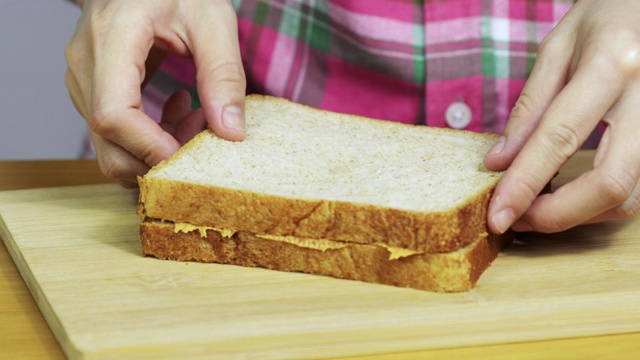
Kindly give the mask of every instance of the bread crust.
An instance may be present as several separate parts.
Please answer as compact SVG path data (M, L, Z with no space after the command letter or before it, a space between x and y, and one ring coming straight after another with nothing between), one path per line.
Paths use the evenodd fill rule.
M388 208L365 204L356 204L343 202L285 198L271 195L153 178L140 178L139 183L141 190L141 216L205 226L230 229L252 233L260 233L281 236L291 236L367 244L384 243L390 246L411 249L429 253L447 253L467 246L477 239L478 235L487 231L486 220L488 204L493 190L492 186L484 189L461 206L446 212L426 213Z
M206 237L201 237L198 231L186 232L175 232L174 224L145 218L140 227L140 233L144 255L169 260L207 262L236 265L247 267L256 267L289 272L301 272L338 278L439 292L457 292L466 291L474 287L479 277L497 256L502 247L506 245L510 239L509 235L495 235L484 233L466 247L453 252L441 254L418 254L394 260L389 260L389 252L383 247L371 245L349 244L338 249L328 249L324 251L299 246L284 242L265 239L246 232L238 232L230 237L224 237L217 231L208 228Z
M482 165L480 155L498 135L440 129L415 131L407 125L325 112L276 98L251 95L246 102L248 119L253 121L254 142L244 141L241 146L219 139L209 132L203 132L179 150L172 158L157 165L146 175L138 180L141 192L138 213L141 219L141 236L144 254L164 259L220 263L308 273L435 291L462 291L470 289L496 256L509 235L488 235L486 222L488 203L502 173L488 171ZM321 239L346 245L324 251L301 247L291 243L265 239L252 234L293 237L297 239ZM210 229L208 237L202 239L198 233L175 233L173 223L232 230L238 233L229 239ZM389 260L389 251L384 247L398 248L419 253L396 260ZM456 138L426 152L416 152L423 144L438 140L440 136ZM472 144L470 152L461 154L454 150L468 143ZM382 144L371 149L369 139L379 137ZM448 183L458 184L464 178L464 188L445 187ZM370 150L368 159L361 156L363 147ZM429 159L448 159L449 166ZM278 114L289 114L285 122ZM336 192L325 191L332 184ZM305 172L307 163L314 172ZM178 165L167 165L173 158ZM340 136L354 133L362 136ZM290 128L292 136L285 137Z
M493 173L494 178L463 203L441 212L424 212L398 209L376 205L295 197L290 198L258 192L253 192L148 176L139 179L141 194L141 217L145 216L177 222L231 229L255 233L325 239L366 244L381 242L391 246L412 249L429 253L446 253L468 246L482 233L487 231L486 217L489 200L501 174ZM247 96L247 106L258 112L263 105L275 112L274 107L282 113L296 109L315 114L326 114L322 111L299 104L292 105L288 100L258 95ZM370 127L391 126L386 121L349 116L347 121ZM196 138L181 148L175 156L188 152L198 142ZM489 139L497 135L465 132L465 136L471 138L481 137ZM168 162L162 162L153 169L162 169ZM393 124L394 128L412 126L404 124ZM454 130L438 129L439 132L454 132ZM213 177L216 169L208 169ZM197 137L209 135L200 133Z

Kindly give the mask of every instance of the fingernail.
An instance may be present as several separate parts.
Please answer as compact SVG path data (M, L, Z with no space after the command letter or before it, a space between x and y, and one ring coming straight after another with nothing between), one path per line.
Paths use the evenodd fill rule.
M504 148L506 142L506 138L505 136L501 136L494 144L486 154L487 156L499 154Z
M235 106L224 106L222 114L222 126L226 129L238 132L244 133L245 129L245 123L243 111L239 107Z
M505 232L509 229L516 219L514 211L508 208L500 211L493 215L492 220L494 226L501 234Z

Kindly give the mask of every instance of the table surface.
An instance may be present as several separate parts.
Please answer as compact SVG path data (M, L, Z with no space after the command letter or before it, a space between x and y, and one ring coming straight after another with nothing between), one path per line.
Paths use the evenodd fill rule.
M64 354L49 328L5 247L3 242L0 246L0 324L0 359L64 359ZM530 359L543 357L548 358L599 358L615 354L616 358L624 357L635 358L640 354L640 333L601 336L499 345L433 350L403 353L403 358L412 359L429 357L455 359L481 358ZM100 173L97 163L93 160L39 160L37 161L0 161L0 190L6 190L107 183L112 182ZM590 167L593 152L585 151L577 154L562 170L559 177L560 181L572 178ZM366 358L382 360L399 358L397 353Z

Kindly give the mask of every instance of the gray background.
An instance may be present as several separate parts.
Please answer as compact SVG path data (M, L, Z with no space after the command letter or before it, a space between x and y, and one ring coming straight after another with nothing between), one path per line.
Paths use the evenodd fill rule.
M64 83L66 64L64 57L64 49L74 30L80 11L78 7L69 1L61 0L0 0L0 159L46 159L77 158L81 153L83 140L87 131L86 124L73 107Z

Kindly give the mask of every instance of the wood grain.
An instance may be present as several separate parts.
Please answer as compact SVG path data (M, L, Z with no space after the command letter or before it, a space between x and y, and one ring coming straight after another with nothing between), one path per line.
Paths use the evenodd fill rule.
M11 231L2 233L19 263L28 263L28 282L45 315L69 355L110 358L131 353L156 355L173 353L197 355L199 351L214 351L218 354L234 355L240 349L249 354L270 357L340 356L507 343L639 331L640 321L637 249L640 224L637 220L588 226L551 236L531 235L523 238L503 254L481 279L477 289L466 294L442 295L310 276L213 265L165 262L140 257L135 216L132 211L136 195L115 186L102 186L0 193L0 213ZM34 217L39 219L37 227L32 226ZM614 336L597 339L621 339ZM479 351L493 347L473 348Z
M356 358L381 360L394 359L527 359L596 359L609 357L614 354L617 359L636 359L640 354L640 331L628 334L557 339L531 342L503 343L485 346L460 347L413 351L406 351ZM0 247L0 326L0 359L62 359L64 356L11 259L2 243ZM33 188L111 182L99 173L97 162L90 160L67 160L63 161L0 161L0 190ZM589 167L593 152L584 151L577 154L563 169L554 183L562 183L575 177Z
M35 302L28 290L12 260L2 243L0 247L0 264L3 265L0 272L0 317L0 358L5 359L60 359L64 358L63 352L52 333L46 325L44 319Z
M0 246L0 311L0 359L63 359L64 355L53 334L47 325L37 305L21 277L3 242ZM92 160L14 160L12 161L0 161L0 190L9 190L109 183L113 181L101 175L97 162Z

